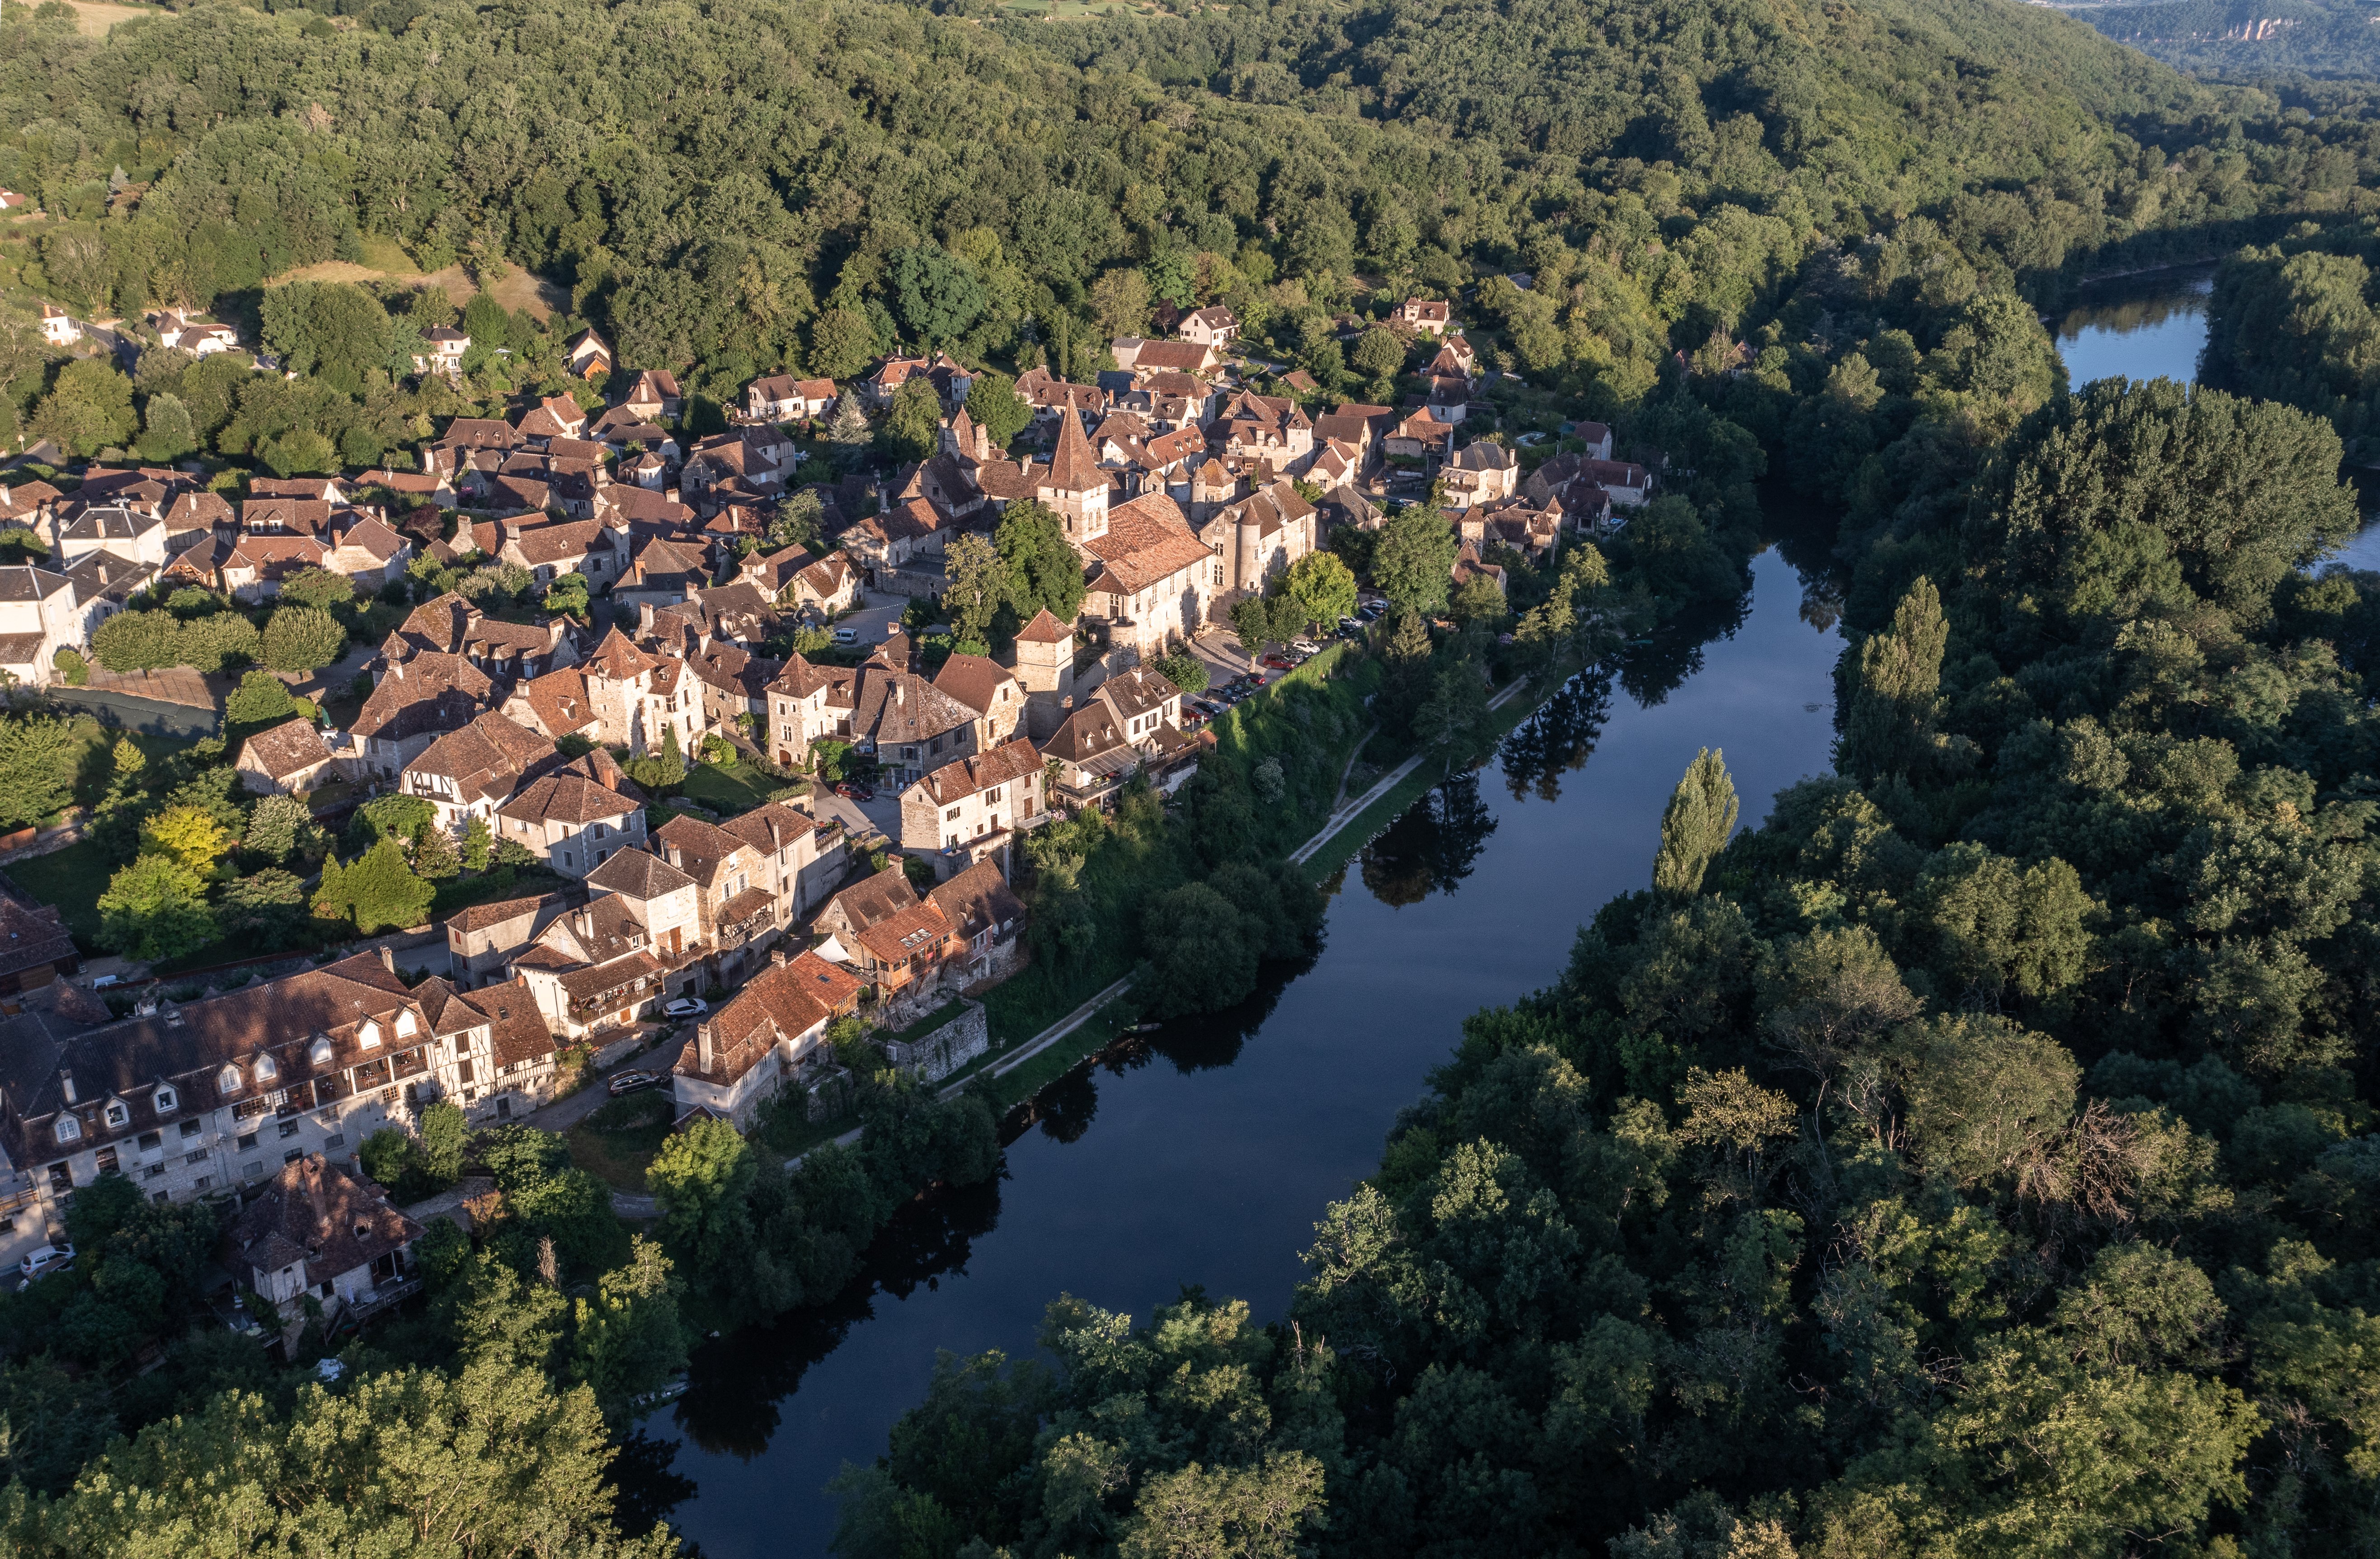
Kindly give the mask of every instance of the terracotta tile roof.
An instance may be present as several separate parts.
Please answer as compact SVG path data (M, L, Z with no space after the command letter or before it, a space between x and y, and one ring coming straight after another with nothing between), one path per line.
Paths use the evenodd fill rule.
M0 975L12 975L40 966L73 958L78 955L70 932L63 926L61 912L53 906L26 904L0 894Z
M944 920L961 934L970 939L985 932L1009 929L1023 920L1026 911L994 863L984 860L967 869L929 892L929 901L941 911Z
M611 893L645 903L673 892L696 885L693 879L657 855L644 849L625 848L614 853L585 879L589 889Z
M579 773L564 772L535 779L498 810L503 818L527 822L557 822L579 824L619 818L641 810L641 804Z
M613 681L628 681L656 669L660 664L656 658L638 648L615 626L609 630L587 663L589 672L599 671Z
M894 861L874 875L841 891L830 902L830 907L838 909L856 930L891 918L915 907L919 901L899 861Z
M528 896L468 907L448 918L444 924L451 929L468 933L492 929L513 920L533 918L549 906L557 910L567 906L567 898L560 894Z
M1112 709L1119 719L1126 721L1161 709L1167 700L1180 697L1182 690L1162 674L1144 664L1110 677L1094 691L1094 696Z
M837 1011L846 1011L855 1003L862 982L849 974L806 952L782 966L770 967L752 979L705 1024L711 1039L712 1065L707 1072L700 1066L699 1044L685 1045L674 1071L681 1075L698 1077L723 1085L741 1078L759 1063L780 1040L791 1041L826 1023Z
M493 696L494 685L487 676L465 659L452 654L423 652L391 666L366 700L352 727L355 736L395 741L428 732L456 729L477 716Z
M321 735L310 722L300 715L245 739L237 759L243 762L252 759L256 767L276 781L283 781L301 772L329 761L331 755Z
M1038 611L1034 618L1018 630L1015 638L1021 642L1053 643L1072 640L1073 628L1057 619L1046 607Z
M1041 772L1044 761L1029 741L1017 738L981 755L953 762L928 773L912 787L921 791L936 806L948 805L993 786L1022 780Z
M584 731L599 724L600 717L589 690L587 675L579 668L572 667L550 672L520 685L513 695L526 702L532 715L552 739Z
M1160 493L1146 493L1111 511L1106 533L1084 544L1105 566L1095 587L1128 596L1210 559L1211 554L1191 530L1172 498Z
M225 1235L227 1267L273 1273L304 1261L309 1283L321 1283L366 1266L419 1238L421 1226L387 1200L384 1193L316 1153L288 1163L248 1200Z
M560 761L552 741L496 712L478 715L469 725L442 736L407 766L405 773L441 776L455 782L455 797L465 803L510 795L522 778Z
M921 742L973 723L975 712L915 673L863 666L855 691L853 731L869 735L880 745Z
M1019 697L1014 676L1004 668L986 657L954 652L934 677L934 686L981 714L989 715L1002 699L1002 686L1007 685L1006 701L1014 702Z
M714 887L722 870L737 852L747 847L743 840L719 827L681 812L656 830L653 836L664 858L674 856L674 864L694 881L707 887Z
M773 854L801 835L815 833L820 825L814 817L782 801L772 801L723 822L720 827L762 855Z
M854 939L881 965L898 965L914 956L937 951L953 929L944 912L936 904L926 902L908 907L885 919L859 929Z
M1061 417L1058 438L1044 485L1060 492L1075 493L1093 490L1106 485L1107 476L1099 469L1097 458L1085 433L1080 418L1069 411Z
M1046 757L1056 757L1077 767L1089 767L1105 754L1132 753L1111 712L1102 704L1092 700L1073 713L1040 748Z

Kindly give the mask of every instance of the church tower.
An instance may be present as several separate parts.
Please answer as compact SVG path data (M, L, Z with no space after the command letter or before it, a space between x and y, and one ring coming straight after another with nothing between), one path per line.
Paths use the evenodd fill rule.
M1026 696L1025 733L1037 744L1053 735L1072 711L1074 697L1074 636L1071 628L1044 608L1016 633L1014 675Z
M1061 411L1059 435L1050 463L1037 483L1036 497L1059 517L1068 540L1080 549L1106 533L1108 526L1109 477L1099 464L1076 412L1070 406Z

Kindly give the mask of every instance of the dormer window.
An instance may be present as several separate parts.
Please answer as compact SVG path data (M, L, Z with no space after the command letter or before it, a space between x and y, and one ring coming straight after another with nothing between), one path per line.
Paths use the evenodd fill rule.
M261 1054L255 1059L254 1069L258 1080L262 1083L270 1083L277 1078L277 1065L270 1054Z
M236 1065L227 1065L220 1070L218 1077L218 1088L220 1092L227 1095L238 1092L243 1085L242 1076Z
M61 1114L55 1123L55 1133L57 1141L63 1144L75 1142L79 1139L81 1132L79 1121L71 1115Z
M334 1055L334 1046L326 1036L317 1036L312 1041L309 1050L309 1062L316 1068L327 1068L332 1065Z
M111 1101L106 1104L103 1113L107 1125L112 1128L118 1128L129 1125L130 1114L129 1106L121 1101Z
M153 1097L153 1107L158 1114L164 1115L174 1113L178 1107L178 1098L176 1090L170 1087L159 1087Z
M399 1038L408 1037L416 1032L418 1026L416 1017L410 1010L404 1010L399 1013L395 1021L395 1033Z
M382 1036L380 1029L376 1022L367 1020L358 1031L358 1040L361 1046L367 1049L378 1047L382 1041Z

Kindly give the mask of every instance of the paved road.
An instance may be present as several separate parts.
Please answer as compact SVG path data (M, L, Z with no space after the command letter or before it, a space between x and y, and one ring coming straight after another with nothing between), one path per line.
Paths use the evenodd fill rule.
M666 1074L674 1065L691 1033L690 1028L656 1050L638 1052L606 1069L577 1091L525 1116L525 1123L555 1134L565 1133L611 1098L601 1078L623 1069L654 1070Z

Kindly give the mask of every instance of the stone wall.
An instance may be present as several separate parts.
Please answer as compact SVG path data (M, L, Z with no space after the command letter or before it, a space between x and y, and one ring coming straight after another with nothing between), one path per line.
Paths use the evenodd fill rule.
M894 1066L916 1072L923 1081L937 1081L989 1050L988 1021L983 1005L968 1000L963 1014L915 1041L889 1043L885 1047Z

